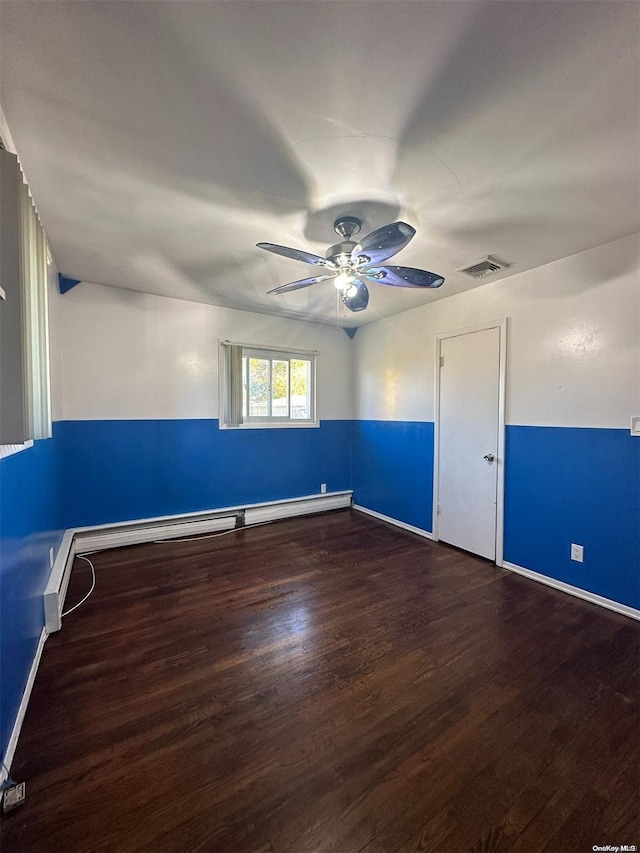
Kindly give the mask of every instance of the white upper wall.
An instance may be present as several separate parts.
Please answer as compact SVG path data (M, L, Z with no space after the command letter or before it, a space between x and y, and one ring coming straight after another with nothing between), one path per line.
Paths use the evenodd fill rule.
M52 297L53 345L62 363L54 383L54 418L72 419L218 418L218 341L224 339L275 346L318 349L318 410L320 419L434 420L435 335L489 320L508 317L507 423L516 424L628 428L631 415L640 414L640 241L636 235L360 328L353 342L336 327L182 301L84 283L63 296Z
M640 415L640 239L634 235L453 297L373 323L357 331L355 374L355 417L362 419L429 421L434 420L435 335L490 320L508 317L507 424L628 428L631 415Z
M319 419L347 419L353 416L352 361L353 344L342 330L335 327L166 298L110 287L83 283L56 300L56 314L63 340L63 371L62 418L66 420L218 418L218 369L219 341L226 339L246 343L318 350L317 367L317 404Z

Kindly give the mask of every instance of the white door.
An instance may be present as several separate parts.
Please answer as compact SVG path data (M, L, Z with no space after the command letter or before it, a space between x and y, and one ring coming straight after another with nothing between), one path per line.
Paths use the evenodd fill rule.
M443 338L440 342L439 420L438 427L438 539L492 560L496 560L496 537L499 448L500 362L500 328L494 327Z

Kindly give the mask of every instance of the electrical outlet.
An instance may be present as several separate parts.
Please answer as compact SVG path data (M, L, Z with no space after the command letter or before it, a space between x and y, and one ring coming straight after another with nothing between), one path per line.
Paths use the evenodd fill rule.
M571 560L581 562L582 564L584 557L584 546L580 544L571 543Z
M21 783L12 785L4 790L3 795L2 804L3 812L7 812L23 804L26 796L25 783Z
M326 493L327 489L327 487L326 483L322 483L320 489L322 494Z
M52 569L54 564L54 549L50 547L49 552L49 557L50 569Z

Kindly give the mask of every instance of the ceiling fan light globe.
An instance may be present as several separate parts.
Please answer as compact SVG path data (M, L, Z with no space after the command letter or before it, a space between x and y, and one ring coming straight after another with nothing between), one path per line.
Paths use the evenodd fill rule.
M334 282L335 287L343 294L352 295L350 291L356 291L357 279L351 274L347 272L341 272L335 277Z

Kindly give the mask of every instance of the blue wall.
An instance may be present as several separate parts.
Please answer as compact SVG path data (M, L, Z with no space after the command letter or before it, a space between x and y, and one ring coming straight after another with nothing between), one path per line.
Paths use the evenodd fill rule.
M49 573L49 548L57 550L62 534L58 487L59 481L59 458L55 439L36 442L33 447L0 460L0 658L2 666L2 678L0 698L0 745L4 756L44 623L42 597Z
M432 531L434 437L434 424L429 422L379 421L363 420L353 422L352 435L352 483L355 503L427 531Z
M504 553L505 560L636 608L640 608L640 441L626 430L550 427L508 426L506 432L505 499L505 530ZM584 564L569 560L571 542L584 545Z
M149 420L65 421L56 425L64 464L63 486L66 526L79 526L196 511L231 505L281 499L319 493L321 483L326 483L328 492L350 488L350 421L323 420L319 428L220 430L216 419L206 420Z

